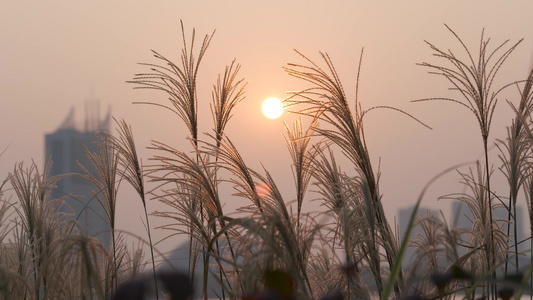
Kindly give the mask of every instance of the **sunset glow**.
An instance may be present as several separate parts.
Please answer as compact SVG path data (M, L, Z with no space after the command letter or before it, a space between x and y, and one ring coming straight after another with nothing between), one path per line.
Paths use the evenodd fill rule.
M275 119L282 115L284 109L280 99L273 97L272 97L267 99L263 102L262 109L263 113L266 117L270 119Z
M0 15L0 232L0 295L0 299L88 298L102 300L131 298L162 299L216 298L349 300L364 299L434 299L438 297L494 300L512 298L533 300L533 17L533 1L474 0L470 1L152 1L132 0L120 5L106 5L108 1L4 1Z

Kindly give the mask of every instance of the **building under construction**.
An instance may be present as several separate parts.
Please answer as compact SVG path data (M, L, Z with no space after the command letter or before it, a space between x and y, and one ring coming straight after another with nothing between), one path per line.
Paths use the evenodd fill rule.
M56 131L45 136L45 148L46 156L50 158L52 162L50 176L73 173L84 174L81 164L90 172L94 172L86 151L97 152L97 142L101 139L97 134L109 131L110 119L110 109L104 118L100 120L99 105L98 101L86 102L84 124L79 126L75 123L74 108L70 110L69 114ZM87 234L98 238L108 247L111 235L110 226L103 208L93 195L93 191L98 192L97 187L87 179L75 175L66 177L59 181L52 194L52 199L65 197L65 205L60 209L64 212L69 213L71 220L76 220L82 230Z

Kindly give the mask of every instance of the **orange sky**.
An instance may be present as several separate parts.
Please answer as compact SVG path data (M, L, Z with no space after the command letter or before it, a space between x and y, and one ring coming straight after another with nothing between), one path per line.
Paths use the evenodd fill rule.
M227 131L250 166L259 169L260 161L280 183L288 201L292 199L289 157L282 137L283 121L292 122L295 118L284 114L280 119L270 120L261 116L261 102L268 97L285 97L287 91L306 87L283 72L282 67L289 62L304 63L292 49L296 49L318 61L318 51L329 52L349 96L353 98L357 63L361 49L365 48L360 85L360 99L364 108L380 105L392 106L408 111L435 129L430 131L402 115L389 111L374 111L366 118L366 134L376 170L381 157L381 188L385 208L391 224L398 209L412 205L429 178L452 165L477 159L483 151L479 131L473 116L461 107L445 103L410 103L415 99L447 95L447 86L442 79L428 75L426 70L415 64L425 61L435 61L424 39L446 48L460 50L459 46L443 25L448 24L473 48L477 47L482 27L495 43L526 38L502 70L502 82L524 79L531 64L533 21L530 15L533 4L529 1L452 1L264 1L130 1L121 4L96 1L75 2L69 1L11 2L0 5L0 151L11 144L0 158L0 175L4 178L17 161L35 161L42 165L44 154L44 134L54 132L73 105L76 109L78 122L82 123L84 101L92 96L100 99L102 107L112 106L113 115L131 123L145 163L152 153L144 149L154 139L179 147L187 147L185 126L173 115L157 107L131 104L136 101L164 102L165 96L156 92L134 90L126 81L145 69L136 62L154 62L150 49L177 61L182 47L179 20L183 20L188 34L194 26L199 37L217 30L201 67L199 81L200 111L200 132L210 131L212 122L208 105L216 78L235 57L242 66L241 75L247 81L246 98L235 110ZM425 198L423 205L448 209L448 205L435 201L438 195L462 191L455 173L442 178ZM125 192L124 201L119 204L121 226L133 231L142 229L140 206L125 203L132 194ZM495 116L492 138L501 138L510 122L510 109L502 98ZM514 90L506 94L510 101L518 94ZM138 217L138 224L125 223ZM157 203L151 202L151 209L158 208Z

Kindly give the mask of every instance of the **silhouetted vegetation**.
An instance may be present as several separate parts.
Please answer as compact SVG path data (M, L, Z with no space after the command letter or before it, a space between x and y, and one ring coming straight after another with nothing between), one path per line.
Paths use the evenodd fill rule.
M184 46L179 64L154 51L154 55L160 64L141 64L147 71L134 76L131 82L137 88L161 91L164 101L149 103L173 111L188 129L190 146L177 149L162 141L154 141L149 148L153 154L149 164L143 164L137 153L132 129L124 120L116 121L117 134L103 133L98 153L86 153L96 173L68 174L58 177L50 176L50 160L40 172L37 165L18 163L0 186L0 291L4 299L170 299L208 298L210 280L220 287L217 297L232 299L437 299L468 298L510 299L531 292L532 250L520 253L517 232L517 202L527 204L531 231L529 241L533 246L533 200L533 68L527 78L495 87L497 75L519 43L504 42L493 47L483 33L476 53L449 28L458 41L460 54L429 44L436 61L420 64L450 83L458 98L435 98L418 100L443 100L459 104L473 113L480 126L485 161L438 170L420 194L403 239L385 216L379 185L380 170L373 166L364 131L365 112L378 108L396 110L424 126L422 122L405 112L391 107L364 107L364 100L358 97L361 57L357 74L355 99L348 99L331 58L323 52L316 61L297 51L301 63L290 63L284 68L289 75L306 83L307 89L290 93L283 104L302 117L292 125L286 124L284 134L291 159L295 199L285 199L267 167L257 170L249 167L225 130L235 106L245 99L245 83L239 76L240 65L232 61L213 87L211 107L213 131L202 136L198 132L198 100L196 77L213 35L206 35L198 51L194 31L189 44L182 24ZM107 247L96 238L85 235L80 225L60 210L65 198L51 200L51 192L64 176L79 176L95 184L94 198L104 207L111 229L112 243ZM462 201L468 208L472 227L455 229L442 217L416 212L427 188L443 174L455 170L465 188L460 194L453 191L442 197ZM127 247L122 233L115 229L117 194L121 182L131 185L138 195L144 210L147 230L150 259L146 261L142 248ZM168 230L167 240L178 234L189 237L188 270L159 271L149 218L163 218L167 223L158 230ZM508 102L517 114L508 127L508 138L501 140L490 140L492 121L501 90L518 86L517 102ZM234 190L233 196L243 201L238 214L230 214L223 207L228 200L220 191L222 184L230 184ZM491 187L495 166L509 182L508 195L497 195ZM499 164L489 161L488 150L493 143L500 152ZM148 197L161 202L167 210L150 212ZM408 247L414 249L415 265L403 265ZM508 219L496 219L492 213L497 209L506 209ZM311 198L323 208L318 212L309 208ZM193 280L201 282L202 289L194 294ZM9 183L14 193L14 198L5 198ZM527 262L520 265L519 256L528 257ZM409 235L416 226L421 229L416 235ZM267 187L268 193L259 190L258 186ZM154 186L150 190L144 185L148 182Z

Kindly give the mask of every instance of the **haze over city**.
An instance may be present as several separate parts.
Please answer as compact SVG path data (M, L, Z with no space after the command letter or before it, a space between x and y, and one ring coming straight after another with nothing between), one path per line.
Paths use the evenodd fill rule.
M290 124L299 118L286 112L278 119L268 119L261 114L261 103L269 97L286 98L288 92L308 87L285 73L283 67L289 63L305 63L294 48L322 66L319 50L329 54L339 74L347 94L353 101L359 58L364 47L359 88L359 99L364 110L374 106L389 106L404 110L429 126L430 130L402 114L386 109L372 111L365 118L365 133L374 168L381 167L380 190L385 211L392 225L398 209L413 205L429 179L449 167L482 158L482 144L477 123L471 112L449 103L435 102L411 103L415 99L450 96L449 84L416 63L436 61L424 39L445 49L462 50L461 46L443 24L450 26L468 46L476 50L483 30L495 45L509 39L511 43L524 39L502 68L498 85L525 79L532 64L533 50L533 20L530 15L533 4L528 1L453 1L439 2L417 1L387 1L378 3L362 1L233 1L229 2L183 1L110 3L103 1L78 2L48 1L43 2L4 2L0 11L0 146L0 177L5 178L17 162L34 160L41 167L45 158L44 135L55 131L71 109L75 108L78 126L83 127L85 101L99 99L102 116L109 106L115 118L126 120L132 127L144 163L148 163L152 153L146 149L152 140L167 143L179 149L190 149L185 126L175 115L159 107L132 103L137 102L165 103L167 96L153 91L135 90L127 81L146 69L136 63L155 62L151 49L178 63L182 47L180 20L184 23L187 41L195 28L197 41L216 31L200 67L198 83L200 132L210 132L212 127L209 105L216 78L235 59L241 66L240 76L246 82L245 99L236 108L226 130L250 167L260 169L260 163L272 173L287 201L294 198L289 156L283 136L285 123ZM131 232L143 232L141 204L125 185L118 202L118 227ZM450 172L432 185L421 204L449 212L450 204L436 199L443 194L462 191L457 172ZM517 89L510 88L501 94L490 139L503 138L514 114L505 100L517 103ZM149 211L167 209L156 201L149 201ZM495 168L501 166L494 148L491 153ZM161 229L153 233L157 240L169 234ZM507 194L495 184L496 192ZM155 227L162 222L153 217ZM229 198L228 202L241 201L237 198Z

